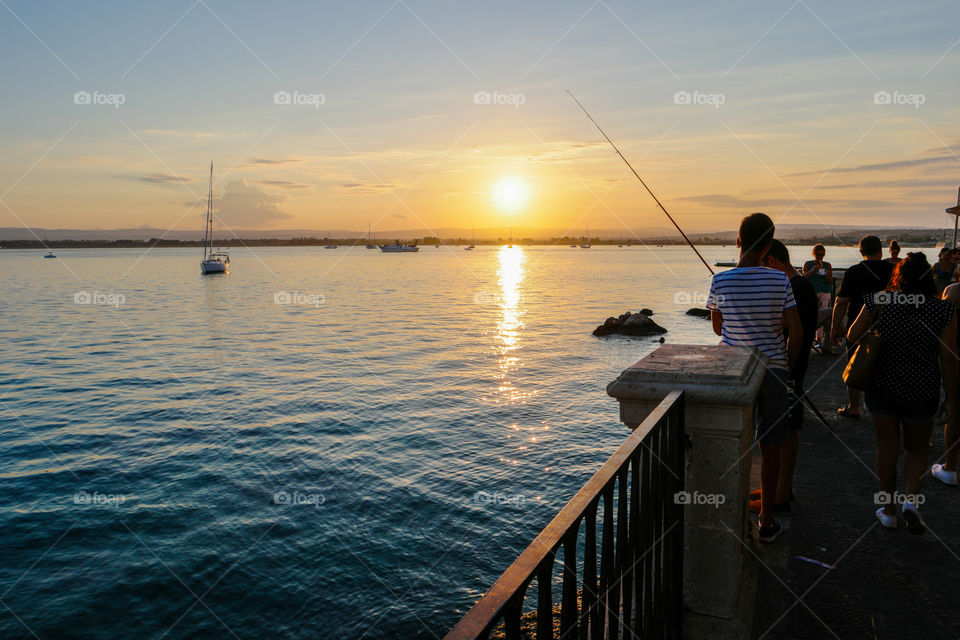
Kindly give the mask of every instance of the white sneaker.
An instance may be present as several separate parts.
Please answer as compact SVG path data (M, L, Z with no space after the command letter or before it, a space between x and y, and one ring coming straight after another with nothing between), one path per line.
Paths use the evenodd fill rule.
M884 508L880 507L876 512L876 516L883 527L890 529L896 529L898 525L897 515L890 516L884 513Z
M931 473L935 478L948 485L955 486L958 484L957 475L957 471L947 471L942 464L934 464L931 469Z

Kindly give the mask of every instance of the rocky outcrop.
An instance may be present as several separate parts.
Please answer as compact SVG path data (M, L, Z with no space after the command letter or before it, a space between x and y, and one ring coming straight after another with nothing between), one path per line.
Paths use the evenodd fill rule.
M692 308L686 311L686 315L698 317L708 319L711 317L711 311L707 309L699 308Z
M593 331L593 336L602 336L614 334L632 336L648 336L666 333L667 329L663 328L650 318L651 310L645 309L638 313L627 312L616 318L610 317Z

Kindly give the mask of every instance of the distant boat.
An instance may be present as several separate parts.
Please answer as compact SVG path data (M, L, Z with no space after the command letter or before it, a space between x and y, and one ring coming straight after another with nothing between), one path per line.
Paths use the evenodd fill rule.
M51 249L45 256L44 254L44 258L55 258L57 257L53 251Z
M391 245L379 245L380 251L385 253L402 252L418 252L420 248L416 245L407 245L401 244L399 240L395 240L395 243Z
M474 250L475 248L475 231L474 229L473 236L473 243L464 249L468 251L470 250Z
M621 234L620 242L617 246L622 248L624 246L623 243L622 235Z
M377 247L376 245L372 243L372 240L370 228L370 224L368 222L368 242L366 245L366 249L376 249Z
M589 237L589 228L587 225L586 230L586 234L585 241L579 244L580 249L581 248L591 248L591 245Z
M334 245L330 244L332 245L327 245L323 248L328 249L338 249L338 245Z
M512 226L510 229L510 235L509 242L507 246L507 248L513 248L512 231Z
M203 257L201 263L201 274L207 274L226 273L230 260L228 252L213 248L213 226L212 203L212 186L213 162L211 162L210 169L210 177L207 206L207 211L204 238L204 246Z

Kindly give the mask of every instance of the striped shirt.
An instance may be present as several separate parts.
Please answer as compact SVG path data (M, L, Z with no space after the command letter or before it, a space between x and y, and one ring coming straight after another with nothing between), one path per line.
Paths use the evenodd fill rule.
M756 347L770 358L769 367L787 369L788 363L785 338L783 334L782 321L784 312L796 306L793 292L788 277L781 272L763 267L740 267L713 275L707 305L707 309L720 311L723 317L721 343L726 345Z

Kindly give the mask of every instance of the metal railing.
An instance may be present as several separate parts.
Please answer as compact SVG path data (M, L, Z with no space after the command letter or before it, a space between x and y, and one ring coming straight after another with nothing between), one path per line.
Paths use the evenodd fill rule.
M676 496L684 487L685 436L683 391L674 391L647 417L449 633L444 640L488 639L491 634L513 640L534 636L538 640L590 640L626 638L679 638L683 604L683 506ZM559 606L553 601L554 561L562 550L561 592ZM537 610L524 613L526 593L536 577L537 589ZM598 552L597 522L602 510ZM581 537L581 523L586 525Z

